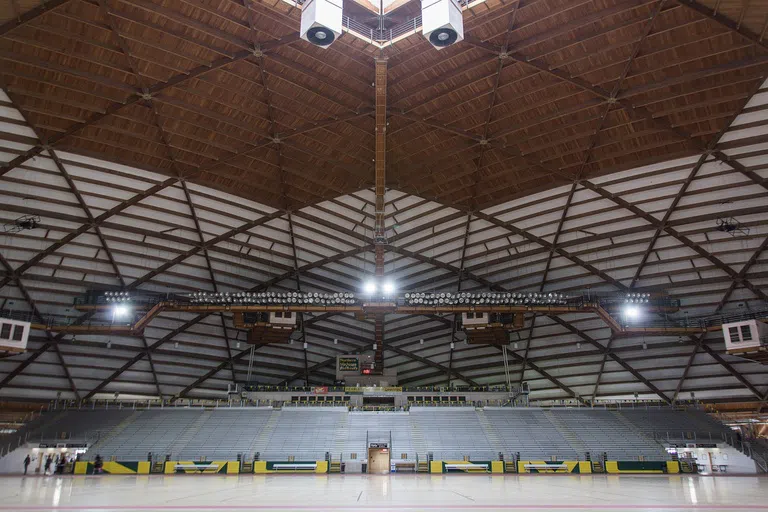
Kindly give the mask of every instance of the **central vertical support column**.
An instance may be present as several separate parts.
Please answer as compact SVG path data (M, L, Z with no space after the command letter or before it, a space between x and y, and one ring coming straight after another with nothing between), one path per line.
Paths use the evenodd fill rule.
M375 275L380 284L384 275L384 255L387 242L386 236L385 219L386 165L387 93L387 58L375 58L375 113L376 127L375 146L375 221L374 234L375 256ZM377 374L383 372L384 314L376 314L375 319L375 341L376 345L375 358L375 366Z

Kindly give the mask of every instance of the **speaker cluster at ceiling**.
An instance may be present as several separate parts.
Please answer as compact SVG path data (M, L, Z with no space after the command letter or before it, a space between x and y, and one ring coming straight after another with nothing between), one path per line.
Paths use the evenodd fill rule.
M464 39L462 12L458 0L422 0L422 33L437 50L442 49Z
M300 33L301 38L313 44L322 48L326 48L332 44L342 33L342 22L343 0L307 0L302 6Z
M464 39L462 10L458 0L421 0L422 22L422 33L436 49L443 49ZM307 0L302 5L300 33L301 38L321 48L327 48L340 36L343 30L343 0Z

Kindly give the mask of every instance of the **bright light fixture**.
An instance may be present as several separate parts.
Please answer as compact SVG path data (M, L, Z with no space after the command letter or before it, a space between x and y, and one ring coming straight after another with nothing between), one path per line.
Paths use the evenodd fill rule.
M120 305L118 305L113 308L113 312L116 317L121 317L126 315L130 312L129 311L128 307Z
M386 295L390 295L394 294L395 290L395 286L393 282L391 281L386 281L383 285L383 293Z
M640 310L637 306L629 305L624 308L624 313L628 319L635 319L639 318L640 314Z
M365 283L363 288L365 293L369 295L372 295L376 293L377 287L375 281L372 280Z

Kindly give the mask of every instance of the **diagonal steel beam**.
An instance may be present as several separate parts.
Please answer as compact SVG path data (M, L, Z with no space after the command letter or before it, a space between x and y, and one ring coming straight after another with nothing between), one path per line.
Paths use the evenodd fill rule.
M539 288L539 293L543 292L547 279L551 264L559 239L563 226L568 214L569 209L573 200L577 186L575 182L571 188L567 197L563 212L559 220L548 256L541 282Z
M708 153L703 153L681 186L669 207L666 211L661 221L661 225L656 230L644 253L632 279L628 288L633 288L636 282L638 281L647 261L655 246L655 245L663 230L661 226L665 225L666 225L677 206L708 157Z
M58 346L57 339L47 329L45 333L48 343L44 344L41 351L35 353L33 360L46 351L49 347L53 346L59 361L76 399L80 400L80 395L69 369ZM83 210L91 222L93 218L88 207L67 171L52 148L49 153L58 169ZM34 313L42 324L46 323L26 289L21 280L4 257L0 253L0 261L10 275L17 275L16 282L18 288ZM46 139L40 131L33 125L29 121L27 113L23 110L10 92L4 82L0 81L13 105L39 140L45 143ZM100 230L95 226L96 233L119 280L125 284L111 252ZM7 384L14 375L13 371L4 382L0 386ZM16 368L22 370L27 366L22 363Z
M706 344L702 343L701 348L716 361L722 366L738 380L758 398L762 398L762 393L750 382L718 353ZM689 340L695 343L695 338L689 336Z
M624 97L617 89L613 93L592 84L580 78L571 76L568 72L539 63L523 55L507 51L505 55L521 63L535 68L542 72L553 76L580 89L596 96L601 100L618 105L632 118L648 121L659 130L670 133L691 146L693 150L706 151L704 147L694 140L692 135L678 128L673 127L668 121L654 117L653 113L642 107L638 107ZM713 67L713 68L696 71L691 74L673 78L671 82L663 84L665 86L702 78L717 73L722 73L747 66L764 66L768 60L768 56L761 56L743 61ZM467 35L464 41L493 53L498 53L498 49L494 46ZM768 188L764 179L754 173L748 173L748 177L762 186ZM712 154L719 160L730 166L730 159L719 151ZM756 83L761 84L764 78L762 75ZM498 133L490 138L499 137ZM657 14L651 14L652 19Z
M565 384L555 377L550 374L545 370L529 360L524 360L524 358L515 352L511 351L506 351L520 362L525 362L525 364L571 396L575 398L584 405L588 406L590 405L587 401ZM496 348L503 352L504 348L497 346Z
M190 210L200 243L203 244L205 241L197 213L185 179L181 182L187 203ZM219 312L219 316L221 324L225 347L229 361L232 373L233 384L236 380L234 366L234 362L227 332L227 328L223 312ZM212 288L214 292L218 292L218 286L210 259L209 253L207 247L203 251L204 257L209 274ZM168 149L170 153L170 145Z
M619 196L591 183L589 180L581 180L579 183L594 192L626 209L655 227L664 231L707 260L734 279L739 279L742 284L760 298L764 300L768 301L768 295L759 288L751 283L745 278L738 277L738 274L729 266L675 229L666 224L627 201Z
M503 222L490 215L479 212L473 212L477 217L521 236L550 250L554 249L557 253L572 261L620 290L624 291L628 289L625 285L588 263L545 240L515 226L510 223ZM432 123L393 112L392 115L408 118L442 130L457 134L470 139L476 142L487 141L487 140L462 130L453 129L437 123ZM552 174L563 175L559 171L550 169L537 160L524 156L517 150L507 147L495 147L496 150L507 153L512 153L513 157L520 157L543 169ZM445 206L470 213L469 209L456 205L443 205ZM572 182L572 177L566 176L568 180Z
M637 379L648 387L652 391L670 405L673 401L650 381L627 363L621 357L610 351L605 347L585 333L571 325L571 324L554 315L547 315L554 321L582 339L605 353L612 359Z
M434 368L463 381L472 386L480 386L477 382L468 377L465 376L454 368L448 367L412 353L395 346L390 343L387 347L387 350L394 352L400 355L421 363L427 366Z
M146 190L137 194L96 217L93 224L85 224L56 242L52 244L19 267L16 272L20 275L36 265L46 257L63 247L95 225L99 226L112 217L143 200L179 182L182 178L172 177L154 185ZM303 128L286 135L280 136L284 139L292 137L352 118L366 116L369 112L362 112L354 115L339 117L335 117L324 122L308 124ZM221 165L232 159L245 155L258 148L252 146L236 154L216 162L209 166L198 169L192 173L186 175L183 179L190 179ZM257 147L264 147L274 142L270 139L266 139ZM0 289L7 284L11 279L7 277L0 281Z
M66 182L70 190L76 199L97 236L118 279L124 287L125 281L116 263L116 261L98 225L95 224L95 220L88 206L73 180L55 151L51 148L48 152L55 165ZM24 121L44 146L48 145L47 137L35 126L30 121L27 113L9 90L7 84L1 76L0 79L0 86L4 89L12 104L20 114Z
M204 374L199 377L194 381L183 389L176 395L175 399L186 397L188 393L215 375L222 370L228 365L232 365L233 369L233 383L236 379L234 377L234 363L240 360L251 353L252 346L249 346L248 348L233 356L227 360L222 362ZM256 351L262 346L255 346L253 347Z
M605 348L605 352L602 359L600 369L596 377L591 400L593 404L596 400L599 392L599 387L608 357L609 350L614 338L612 333L607 343Z
M768 190L768 184L764 178L746 168L735 159L715 150L717 144L730 128L733 122L741 113L750 100L760 89L762 85L762 79L753 86L740 106L728 120L720 131L711 138L703 153L682 185L661 221L661 226L666 225L690 185L710 155L723 162L750 178L754 182L760 184ZM630 284L630 288L634 287L662 231L662 227L658 227L645 252Z
M525 371L528 365L528 359L530 351L531 344L533 337L533 332L535 328L535 324L538 317L538 313L534 313L533 317L532 317L527 336L525 349L522 357L520 373L520 378L518 384L518 388L521 387L525 379ZM513 351L508 348L508 353Z
M60 333L50 339L36 350L30 354L22 361L7 375L0 382L0 389L6 386L12 380L20 374L41 355L54 345L60 341L65 335L64 333ZM79 325L90 318L95 314L95 310L85 313L73 321L71 325Z
M676 401L683 384L692 365L696 355L702 347L706 332L696 338L690 338L694 343L694 348L691 354L684 370L677 384L675 393L672 401ZM768 246L768 237L766 237L763 242L753 254L752 256L742 268L738 275L741 277L746 276L751 266L756 262L760 255ZM735 289L739 281L733 280L716 307L714 314L717 314L725 305L727 301ZM748 382L745 377L740 376L740 380L743 379L742 383ZM732 370L724 365L722 366L733 374Z
M40 5L26 12L19 16L8 21L0 26L0 37L4 36L17 28L25 25L52 11L68 4L71 0L44 0Z
M481 277L467 271L460 269L436 259L425 256L418 252L413 252L390 244L386 247L390 251L422 262L431 264L437 267L451 272L457 275L462 275L466 277L482 284L490 289L500 291L504 291L503 288Z
M633 51L626 63L622 73L616 82L611 92L611 97L615 98L621 89L643 44L651 32L652 27L666 0L659 0L646 25L643 33L634 46ZM592 158L595 149L600 139L600 134L607 118L615 105L615 101L608 101L606 108L590 141L581 165L577 174L577 179L582 178L585 170Z
M84 400L88 400L105 387L116 379L123 373L139 361L175 337L201 321L209 315L209 313L204 313L186 322L155 342L145 350L140 352L130 359L120 368L110 375L83 397Z
M52 344L54 348L60 363L76 399L80 400L80 394L72 378L68 367L60 351L57 343L53 343L55 337L46 329L45 334L49 342L44 346ZM42 324L46 324L46 322L36 305L34 301L26 289L21 280L17 278L16 284L24 299L27 303L35 316ZM12 272L12 268L8 261L0 253L0 263L8 272Z
M678 4L699 14L726 28L730 31L758 46L768 50L768 43L762 36L753 32L741 24L736 22L725 16L694 0L673 0ZM719 5L720 1L715 4Z
M143 99L148 99L167 89L178 86L188 81L247 58L254 54L254 51L265 52L272 51L283 45L295 42L295 38L290 36L282 39L262 44L258 50L242 50L229 57L223 57L206 64L201 65L186 72L179 73L163 83L157 83L145 90L137 90L122 102L116 102L110 105L100 112L93 115L84 121L74 124L64 131L50 138L47 146L52 147L68 137L117 113L128 107L137 103ZM0 177L38 155L46 149L41 143L29 149L6 164L0 167Z
M694 345L693 349L690 355L683 372L676 386L676 388L672 398L674 404L677 402L679 394L686 379L689 371L692 366L696 356L700 349L700 345L706 332L698 340Z

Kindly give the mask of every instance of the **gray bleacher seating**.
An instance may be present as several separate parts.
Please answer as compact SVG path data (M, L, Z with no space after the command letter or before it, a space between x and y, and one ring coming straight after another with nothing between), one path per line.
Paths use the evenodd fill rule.
M465 455L474 460L495 460L500 451L508 457L519 452L523 460L583 460L588 450L597 459L604 452L613 460L662 460L668 457L661 441L667 436L654 437L654 433L669 431L671 440L695 433L697 438L722 442L722 435L730 433L727 427L702 411L665 408L611 410L580 408L486 408L481 413L472 408L412 407L410 411L385 413L349 412L344 408L286 408L279 410L250 408L238 409L198 409L172 408L143 410L73 410L57 414L39 429L55 437L55 432L71 431L93 443L93 430L100 429L107 434L89 449L87 457L92 459L97 453L108 459L114 457L120 460L145 460L149 451L159 460L167 454L178 460L234 460L240 453L249 459L257 449L263 460L286 460L290 455L299 460L322 460L329 451L332 457L350 460L353 452L359 460L366 457L366 434L371 433L370 441L389 441L390 431L392 460L398 460L404 452L410 460L416 459L417 443L420 457L431 451L436 460L461 460Z
M563 409L549 412L553 414L557 414L560 421L578 440L586 451L590 452L596 456L601 453L607 453L608 460L634 460L642 456L646 460L665 460L669 458L667 453L662 445L620 421L613 412L606 410Z
M496 452L488 441L484 430L473 408L452 408L412 407L410 411L413 420L423 434L427 450L434 453L434 458L438 460L461 460L466 454L477 460L488 460L496 457Z
M212 412L178 454L179 460L194 460L204 456L208 460L235 460L238 454L243 454L247 459L253 455L246 452L268 420L272 411L268 409L223 409Z
M200 409L184 409L178 410L168 409L142 411L119 435L110 438L99 444L89 451L89 456L95 456L96 451L104 457L115 457L119 460L146 460L148 452L152 452L154 456L162 458L177 440L204 411Z
M407 460L415 460L416 456L411 437L410 414L403 412L382 413L382 414L364 412L354 413L349 414L342 456L344 460L349 460L352 453L356 453L358 458L366 458L366 433L371 433L371 441L376 442L388 440L391 432L390 454L393 460L400 460L403 453L407 454ZM339 454L333 454L336 458Z
M335 429L343 414L348 414L345 408L321 408L311 409L286 407L282 411L280 417L271 435L261 456L262 460L282 460L288 456L292 455L298 460L323 460L326 452L330 451L333 445Z
M649 409L624 409L618 412L649 437L657 436L662 439L683 440L703 439L717 441L721 440L723 433L730 433L730 429L710 416L706 412L691 409L685 410L679 410L671 408L651 408Z
M45 424L30 434L30 439L45 441L47 440L64 439L94 442L107 433L113 428L131 415L134 411L130 409L115 409L111 410L68 410L57 416L54 422ZM69 436L62 438L62 434Z
M549 460L552 456L559 460L573 460L578 456L575 450L549 420L541 409L529 408L521 409L486 409L485 413L489 421L496 430L503 445L503 451L510 456L519 452L522 460Z

